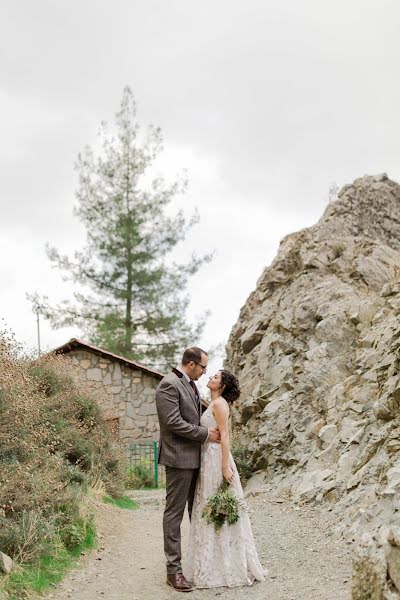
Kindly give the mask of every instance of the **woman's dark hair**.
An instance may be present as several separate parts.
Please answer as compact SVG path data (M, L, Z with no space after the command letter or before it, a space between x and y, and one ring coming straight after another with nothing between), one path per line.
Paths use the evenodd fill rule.
M220 370L221 378L221 385L222 391L221 395L230 405L239 398L241 392L238 378L230 372L226 370Z

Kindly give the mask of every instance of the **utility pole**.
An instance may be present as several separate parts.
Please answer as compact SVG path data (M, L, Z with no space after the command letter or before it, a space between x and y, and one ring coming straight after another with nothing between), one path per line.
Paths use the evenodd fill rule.
M38 357L39 359L41 354L40 341L40 319L39 314L40 316L39 307L39 306L36 307L37 323L37 337L38 353Z

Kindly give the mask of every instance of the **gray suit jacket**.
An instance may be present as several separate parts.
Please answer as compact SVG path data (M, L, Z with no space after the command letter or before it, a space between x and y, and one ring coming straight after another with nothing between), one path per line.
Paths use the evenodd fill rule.
M205 442L208 436L208 429L200 425L200 408L194 391L186 379L178 377L175 373L171 372L164 377L157 388L155 396L160 427L160 440L158 460L159 464L172 467L186 469L195 469L200 467L200 460L201 444Z

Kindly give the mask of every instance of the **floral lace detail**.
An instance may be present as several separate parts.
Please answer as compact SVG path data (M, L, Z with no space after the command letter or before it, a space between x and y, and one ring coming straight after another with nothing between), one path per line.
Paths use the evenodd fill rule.
M202 447L200 472L197 483L192 513L189 542L188 558L185 570L185 576L199 588L210 588L222 586L231 587L250 585L256 580L265 581L265 572L259 560L252 533L249 517L246 510L242 513L237 523L233 525L224 524L220 531L215 531L214 526L206 523L202 516L202 512L209 496L215 493L222 481L222 464L221 447L219 443L206 442ZM239 498L243 499L243 492L238 472L232 456L230 454L230 465L234 473L234 480L232 484L232 490ZM203 414L201 418L201 425L208 427L217 426L210 406Z

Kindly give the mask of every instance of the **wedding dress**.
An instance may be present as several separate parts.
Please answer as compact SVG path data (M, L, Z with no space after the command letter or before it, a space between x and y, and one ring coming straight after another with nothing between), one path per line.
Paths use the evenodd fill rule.
M231 587L250 585L256 580L265 581L265 573L260 563L253 538L249 517L246 511L241 512L238 522L232 525L224 524L220 530L215 531L213 524L208 524L202 516L202 511L209 497L216 492L222 481L222 453L220 444L208 442L202 445L200 473L197 482L192 512L187 565L185 569L185 577L199 588L210 588L222 586ZM238 472L232 456L230 453L230 466L234 473L234 480L230 487L236 496L243 499L243 492ZM210 405L201 417L201 425L205 427L216 427L216 422Z

